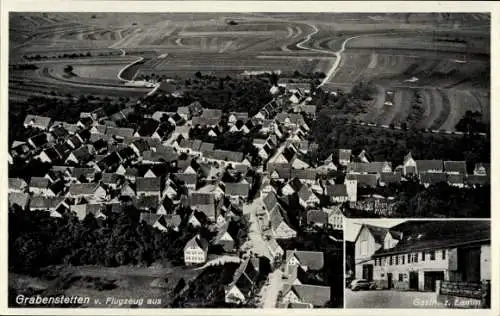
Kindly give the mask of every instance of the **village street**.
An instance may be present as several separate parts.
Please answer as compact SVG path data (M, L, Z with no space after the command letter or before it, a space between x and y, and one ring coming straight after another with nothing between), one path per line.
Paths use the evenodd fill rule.
M278 268L268 275L268 283L262 287L260 293L261 301L261 306L259 307L266 308L275 308L278 297L278 292L282 289L283 285L282 278L282 271Z
M263 203L260 198L256 198L249 204L244 204L243 209L244 215L249 214L250 225L248 235L248 245L251 251L256 254L267 257L271 260L272 258L268 247L268 243L264 239L262 235L256 214L257 210L262 208Z

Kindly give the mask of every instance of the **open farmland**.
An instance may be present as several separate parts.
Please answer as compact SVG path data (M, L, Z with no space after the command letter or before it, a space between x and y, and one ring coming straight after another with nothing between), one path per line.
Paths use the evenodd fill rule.
M32 86L34 93L43 93L47 90L75 91L78 84L84 85L83 91L99 91L99 95L127 93L131 95L147 93L148 89L123 87L116 75L124 66L142 56L142 61L126 69L121 76L130 80L137 78L188 78L198 71L218 76L238 76L251 73L276 71L286 78L296 70L303 74L321 72L329 74L322 84L322 88L350 90L358 81L371 81L378 87L372 103L357 119L369 119L385 124L400 124L408 115L410 89L419 89L422 94L423 115L417 126L423 128L452 129L467 110L481 109L485 121L489 120L490 18L488 14L405 13L373 14L350 13L340 14L318 13L302 14L280 13L148 13L131 15L124 13L28 13L24 14L11 14L10 32L13 44L10 48L11 62L20 62L19 56L43 56L34 63L43 65L39 71L12 77L12 95L27 94ZM75 76L66 76L62 70L69 61L64 55L88 53L92 56L82 61L71 61ZM386 89L396 91L396 102L391 109L382 105L381 97ZM103 61L104 55L109 61Z

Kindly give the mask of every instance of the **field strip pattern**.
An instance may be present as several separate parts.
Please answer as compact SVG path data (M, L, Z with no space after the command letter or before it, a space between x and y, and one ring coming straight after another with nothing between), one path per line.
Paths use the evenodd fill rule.
M416 128L426 128L429 121L429 117L431 114L432 101L431 92L427 89L420 89L420 91L422 95L423 103L423 107L424 111L420 120L416 125Z
M432 130L436 130L440 129L450 114L451 107L450 104L450 100L446 91L447 90L437 89L436 91L441 95L442 105L441 110L438 114L436 119L435 119L430 127Z

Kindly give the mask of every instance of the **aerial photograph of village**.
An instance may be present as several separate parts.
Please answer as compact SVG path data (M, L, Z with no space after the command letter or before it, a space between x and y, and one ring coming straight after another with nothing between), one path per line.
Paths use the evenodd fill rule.
M10 308L295 308L416 307L437 296L435 307L483 308L489 304L490 182L490 13L298 13L254 12L185 13L83 12L9 12L8 85L8 303Z

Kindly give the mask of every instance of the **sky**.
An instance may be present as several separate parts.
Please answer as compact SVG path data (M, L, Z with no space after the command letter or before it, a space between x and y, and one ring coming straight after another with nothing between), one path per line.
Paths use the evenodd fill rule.
M355 239L362 224L368 224L381 227L392 227L406 221L405 219L350 219L346 218L344 222L344 236L345 240L353 242Z

